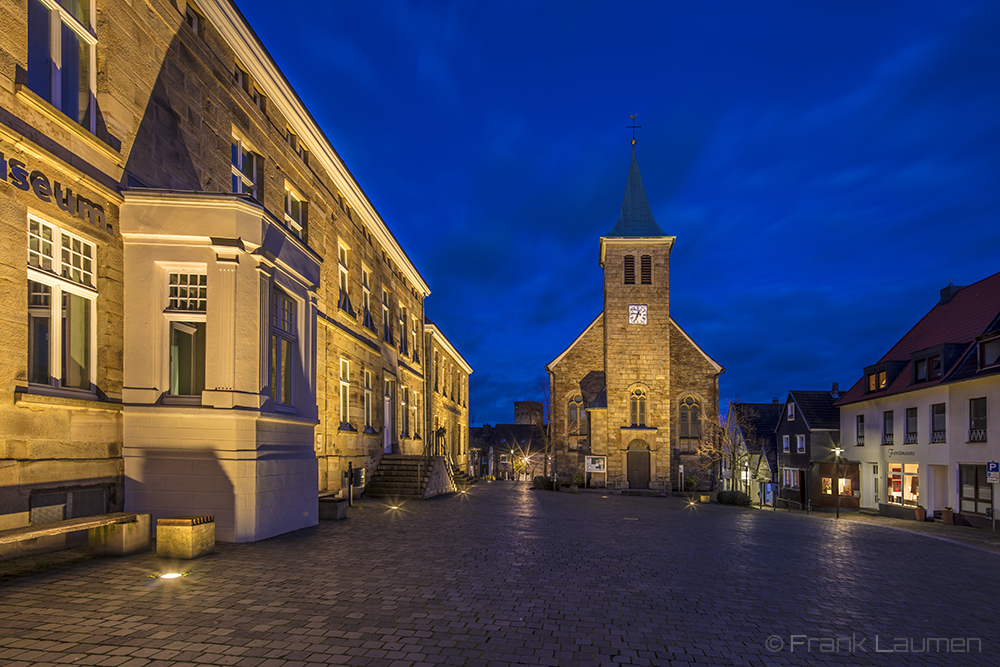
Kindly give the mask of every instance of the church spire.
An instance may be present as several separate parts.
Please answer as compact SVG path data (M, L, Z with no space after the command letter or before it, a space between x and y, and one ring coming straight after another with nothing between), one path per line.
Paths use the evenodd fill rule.
M616 224L609 233L605 234L605 238L652 237L664 237L668 236L655 220L651 211L642 182L635 152L635 144L633 138L632 159L620 216Z

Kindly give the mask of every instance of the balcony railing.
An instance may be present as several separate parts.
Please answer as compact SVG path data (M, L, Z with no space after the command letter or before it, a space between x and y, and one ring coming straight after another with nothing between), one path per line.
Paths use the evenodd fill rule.
M882 438L882 445L894 445L894 434L890 433L883 433Z
M864 443L865 440L864 435L860 435L856 436L856 446L864 446L865 442Z
M911 433L907 432L905 436L904 444L917 444L917 433Z
M942 443L946 441L946 431L941 430L939 431L932 431L931 439L931 443Z
M970 429L968 441L971 442L987 442L987 431L984 427L980 429Z

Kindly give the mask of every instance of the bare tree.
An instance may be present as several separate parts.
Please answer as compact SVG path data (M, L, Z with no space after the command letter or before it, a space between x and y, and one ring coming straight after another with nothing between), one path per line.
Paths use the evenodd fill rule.
M766 438L756 432L756 423L759 416L756 410L747 404L729 401L727 414L704 419L705 433L699 444L698 455L710 466L718 465L720 469L720 480L722 476L722 467L725 462L732 475L737 476L738 472L749 465L750 458L756 455L764 455ZM736 477L738 485L745 493L748 489L747 482Z

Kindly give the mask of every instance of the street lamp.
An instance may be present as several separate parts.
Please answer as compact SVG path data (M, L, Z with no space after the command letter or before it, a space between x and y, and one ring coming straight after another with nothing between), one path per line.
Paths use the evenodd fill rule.
M833 452L835 453L835 470L836 480L835 484L836 502L836 518L839 519L839 518L841 487L839 473L839 460L840 456L844 450L838 445L833 448Z

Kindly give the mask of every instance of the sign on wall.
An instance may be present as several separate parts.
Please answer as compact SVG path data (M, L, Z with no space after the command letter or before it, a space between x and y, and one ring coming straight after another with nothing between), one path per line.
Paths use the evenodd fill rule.
M585 470L589 473L607 473L606 464L606 456L585 456Z

